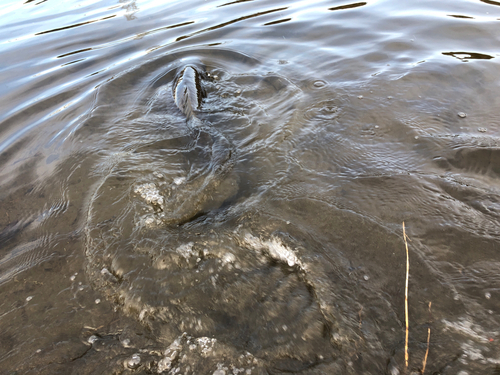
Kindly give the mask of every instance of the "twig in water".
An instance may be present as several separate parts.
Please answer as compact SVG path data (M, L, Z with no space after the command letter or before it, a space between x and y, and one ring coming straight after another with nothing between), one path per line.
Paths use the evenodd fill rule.
M359 317L359 328L361 331L362 327L362 318L363 306L362 306L358 313Z
M424 374L426 366L427 359L429 351L430 335L430 326L428 329L427 346L426 353L423 361L422 374ZM431 306L432 302L429 302L429 312L430 314Z
M408 349L409 328L408 309L408 289L409 267L409 255L407 241L407 236L405 230L405 225L403 221L402 225L406 251L406 273L405 296L405 316L406 326L405 349L405 368L407 368L409 360Z

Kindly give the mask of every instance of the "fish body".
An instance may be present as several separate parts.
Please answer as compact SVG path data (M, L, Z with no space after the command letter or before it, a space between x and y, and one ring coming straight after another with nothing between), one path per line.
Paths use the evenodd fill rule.
M188 65L181 70L176 79L173 86L173 96L176 105L186 117L188 121L196 117L196 112L200 107L202 101L206 94L202 86L202 75L196 67L191 65Z
M172 86L172 92L175 104L186 117L186 123L194 140L200 144L210 144L211 152L210 166L197 188L189 198L183 196L177 206L164 221L168 224L180 224L189 221L200 214L213 195L216 194L216 190L224 180L227 174L232 168L234 161L234 148L231 142L216 128L207 122L199 119L196 115L200 108L203 100L206 96L206 92L203 87L203 81L206 77L203 71L194 65L187 65L178 73Z

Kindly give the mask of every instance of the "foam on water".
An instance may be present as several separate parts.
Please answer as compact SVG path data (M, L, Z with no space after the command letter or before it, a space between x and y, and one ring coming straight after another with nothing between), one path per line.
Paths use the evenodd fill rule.
M154 206L158 206L162 211L164 208L164 198L160 193L157 187L154 183L147 183L142 185L137 186L134 190L135 193L140 195L144 199L146 203Z
M263 241L263 240L252 235L247 233L244 238L245 242L257 250L263 251L267 254L272 258L279 261L283 262L291 267L296 266L303 269L302 263L300 261L291 249L283 245L280 239L275 237L271 238L271 240Z

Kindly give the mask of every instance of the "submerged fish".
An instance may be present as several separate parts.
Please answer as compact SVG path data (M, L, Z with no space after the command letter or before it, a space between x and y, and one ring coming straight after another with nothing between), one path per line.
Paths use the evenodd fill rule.
M188 198L181 198L183 202L177 202L177 207L171 215L163 220L168 224L180 224L198 216L203 210L206 204L214 194L215 190L222 182L225 176L232 168L234 155L232 143L216 128L198 118L195 113L200 109L203 100L206 96L206 92L203 86L203 82L206 78L204 71L193 65L187 65L177 75L172 87L172 91L175 104L186 117L186 122L194 139L198 141L207 140L211 145L211 157L209 170L199 186Z

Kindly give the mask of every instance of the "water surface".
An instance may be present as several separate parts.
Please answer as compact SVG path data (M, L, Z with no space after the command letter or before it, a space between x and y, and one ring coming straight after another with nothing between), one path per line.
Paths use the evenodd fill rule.
M0 82L0 367L10 374L180 373L185 374L397 374L405 372L405 282L406 256L402 232L403 220L410 238L409 319L409 368L406 373L420 373L428 346L425 374L494 374L500 372L499 323L500 134L499 3L494 1L409 1L403 5L393 1L350 2L174 1L162 5L152 1L31 1L2 4ZM190 63L202 70L205 95L196 116L205 131L193 132L171 93L177 75Z

